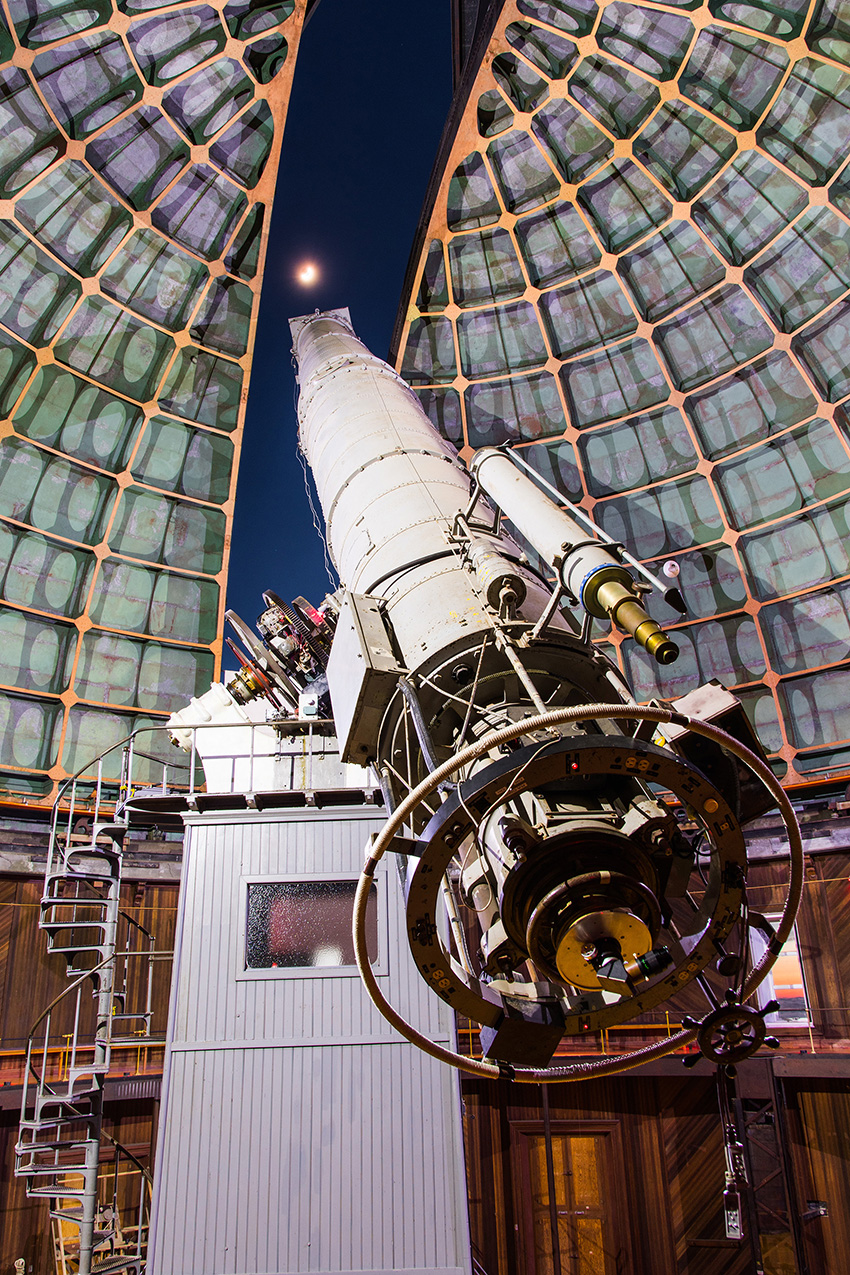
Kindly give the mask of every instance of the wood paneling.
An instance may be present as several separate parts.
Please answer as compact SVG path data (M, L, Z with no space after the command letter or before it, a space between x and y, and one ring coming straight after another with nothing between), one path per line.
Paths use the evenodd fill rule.
M811 1275L846 1275L850 1251L850 1183L847 1178L850 1161L850 1082L833 1081L814 1086L786 1081L787 1123L799 1205L804 1217L802 1228L806 1257ZM811 1202L823 1202L828 1207L828 1217L806 1216Z
M50 1226L46 1201L26 1198L25 1182L14 1177L14 1151L18 1130L18 1116L16 1111L0 1111L0 1248L0 1273L12 1272L16 1258L25 1258L27 1275L54 1275ZM146 1164L150 1162L151 1141L157 1127L159 1102L150 1099L105 1105L104 1128ZM130 1215L137 1198L137 1187L127 1179L122 1179L122 1190L119 1195L119 1206L124 1209L122 1225L132 1225L136 1219ZM114 1154L105 1147L102 1158L104 1172L108 1173ZM105 1203L111 1196L110 1184L104 1181L102 1199Z

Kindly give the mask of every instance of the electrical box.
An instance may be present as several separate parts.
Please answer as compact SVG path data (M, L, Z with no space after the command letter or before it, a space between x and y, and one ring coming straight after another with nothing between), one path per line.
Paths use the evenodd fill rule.
M375 755L380 724L389 701L404 670L396 660L389 632L377 601L369 596L347 592L339 614L327 668L327 674L332 708L342 761L363 766Z

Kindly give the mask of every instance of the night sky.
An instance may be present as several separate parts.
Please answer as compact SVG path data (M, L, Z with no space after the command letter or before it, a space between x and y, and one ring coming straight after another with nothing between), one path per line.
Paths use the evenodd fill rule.
M451 98L450 0L321 0L302 37L284 136L257 333L238 486L227 604L251 624L263 608L262 589L269 588L288 600L301 593L317 605L329 588L320 542L313 528L296 447L295 386L287 318L317 309L349 306L357 333L378 356L386 357L412 241ZM305 260L315 261L321 272L320 283L306 289L295 282L296 269Z

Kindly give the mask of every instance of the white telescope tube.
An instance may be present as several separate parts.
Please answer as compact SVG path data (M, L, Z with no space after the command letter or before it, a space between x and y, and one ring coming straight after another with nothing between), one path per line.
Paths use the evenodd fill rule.
M518 469L504 452L492 447L476 452L469 467L479 484L517 529L558 573L563 585L591 615L600 618L607 616L630 633L661 664L671 663L678 657L678 648L643 609L634 589L634 580L627 568L599 541L591 539L578 522L553 502L529 477Z

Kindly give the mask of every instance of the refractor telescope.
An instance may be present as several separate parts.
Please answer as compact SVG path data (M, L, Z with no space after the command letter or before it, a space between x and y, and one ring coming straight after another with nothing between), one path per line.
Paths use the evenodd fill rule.
M300 440L324 512L328 548L343 586L317 609L265 595L268 605L231 694L241 702L260 695L293 717L331 713L343 761L374 770L387 808L388 822L370 846L355 908L355 942L362 978L379 1008L402 1033L437 1057L479 1074L542 1080L618 1070L696 1038L703 1055L730 1067L765 1041L764 1010L748 1002L790 932L799 896L801 855L794 817L735 696L713 682L670 704L638 705L618 669L593 640L594 623L624 631L661 665L676 660L676 644L650 614L649 593L664 599L671 617L685 609L677 590L653 575L529 471L518 453L489 447L475 454L468 469L430 422L412 389L355 337L347 311L329 311L291 320L298 371ZM384 853L395 853L403 880L408 941L415 965L434 993L480 1027L484 1060L469 1059L425 1039L386 1002L364 951L365 902L375 866ZM600 1062L549 1065L562 1039L640 1019L697 981L709 1011L660 1044ZM746 909L747 863L742 823L778 805L790 828L793 878L778 928ZM749 942L753 925L763 931L760 945Z

